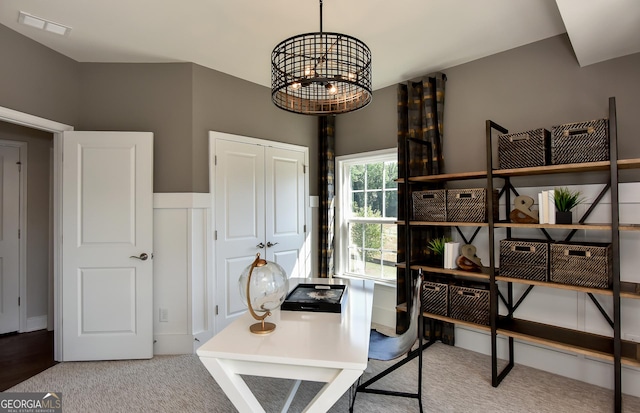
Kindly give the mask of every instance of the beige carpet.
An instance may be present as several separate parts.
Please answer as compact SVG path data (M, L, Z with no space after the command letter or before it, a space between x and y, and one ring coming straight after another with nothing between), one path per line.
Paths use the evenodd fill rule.
M147 361L71 362L59 364L12 388L7 392L63 392L63 412L210 412L223 413L236 411L195 355L157 356ZM608 390L517 364L497 389L490 385L490 358L485 355L437 343L424 352L424 382L423 405L426 412L503 412L507 413L522 412L550 413L563 412L599 413L613 411L613 392ZM287 380L247 377L246 381L267 412L278 412L290 386ZM369 413L418 412L417 401L394 397L358 394L355 411ZM380 382L380 387L412 392L416 387L417 359ZM300 412L323 384L304 381L289 411ZM623 396L623 412L640 412L640 398ZM329 412L348 412L348 396L344 394ZM369 375L382 369L386 363L371 362Z

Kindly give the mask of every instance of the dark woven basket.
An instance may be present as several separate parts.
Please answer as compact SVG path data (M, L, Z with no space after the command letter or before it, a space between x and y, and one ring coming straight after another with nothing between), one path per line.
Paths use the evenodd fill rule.
M602 119L585 122L571 123L552 127L551 150L551 164L557 164L582 163L604 161L609 160L609 146L608 123L608 119Z
M550 245L550 281L559 283L594 288L611 288L612 282L612 255L611 244L601 243L583 243L579 244L569 243L556 243Z
M443 222L447 220L446 211L446 190L442 189L438 190L413 191L412 195L413 205L413 219L418 220Z
M467 321L479 324L486 325L490 325L489 302L489 290L485 290L452 285L449 286L450 298L450 317L458 320Z
M548 281L548 266L549 244L543 241L514 239L504 239L500 241L500 265L499 274L500 276L539 281Z
M452 222L486 222L488 218L487 211L488 208L485 188L474 188L470 189L451 189L447 190L447 221ZM493 198L493 215L496 220L498 217L498 191L494 189Z
M505 169L543 166L550 163L550 132L542 128L534 130L498 136L498 151L499 165L500 169Z
M427 281L423 281L422 286L422 311L443 316L448 316L448 285L446 284Z

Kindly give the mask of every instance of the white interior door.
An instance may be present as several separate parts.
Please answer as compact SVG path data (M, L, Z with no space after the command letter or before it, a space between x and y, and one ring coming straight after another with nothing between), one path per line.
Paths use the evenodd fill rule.
M305 185L304 176L305 172L304 157L304 152L282 148L268 147L265 150L265 178L267 183L266 198L266 259L280 264L286 271L289 277L305 277L304 243L305 233Z
M289 277L306 277L305 251L306 197L306 148L299 148L292 145L272 146L266 141L213 132L211 143L215 159L212 177L214 202L215 256L216 295L217 311L215 330L220 331L233 320L246 311L246 306L239 293L238 280L243 270L254 260L258 252L264 258L279 263L286 271Z
M245 311L246 307L239 293L238 280L244 268L252 263L258 252L264 257L265 229L264 147L258 145L218 139L215 144L216 163L215 168L215 195L216 265L216 301L219 305L215 328L219 331Z
M16 147L4 146L0 145L0 194L1 198L0 205L0 328L0 334L19 331L20 327L19 304L20 289L19 268L19 212L20 208L19 181L19 171L20 149Z
M153 134L146 132L64 132L63 141L62 237L62 318L63 322L62 361L83 360L132 359L152 358L153 354L152 280L153 166Z

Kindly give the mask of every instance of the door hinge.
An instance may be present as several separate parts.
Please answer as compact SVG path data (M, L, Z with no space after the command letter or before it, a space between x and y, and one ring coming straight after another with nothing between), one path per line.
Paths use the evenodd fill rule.
M18 306L22 305L21 304L21 297L18 297Z
M306 225L306 223L303 227L303 232L306 233L307 232Z
M306 174L306 165L303 165L303 174Z
M218 309L218 305L216 305L215 308L215 315L218 315L219 313Z
M18 166L18 171L21 172L21 162L17 161L19 162L16 162L16 163Z
M214 240L217 240L218 234L217 235L217 230L215 230L214 233Z
M214 166L217 166L217 155L214 155Z
M18 233L18 237L20 240L21 236L21 231L19 228Z

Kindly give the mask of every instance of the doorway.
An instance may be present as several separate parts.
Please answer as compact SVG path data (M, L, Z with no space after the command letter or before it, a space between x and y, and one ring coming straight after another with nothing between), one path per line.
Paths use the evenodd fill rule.
M0 245L0 254L2 258L3 310L0 319L0 358L7 367L0 377L0 381L3 386L15 384L16 380L23 380L55 364L53 357L53 290L51 286L53 278L51 252L52 239L51 228L52 206L50 201L51 191L51 157L53 146L53 137L51 133L7 122L0 122L0 153L2 160L2 234Z
M52 209L50 230L52 235L52 248L50 252L50 260L48 264L52 269L53 279L48 282L53 285L49 294L51 305L54 317L53 323L54 347L54 360L60 360L62 348L62 335L59 328L61 321L59 316L62 303L58 300L60 288L59 279L61 261L60 235L61 211L60 204L61 184L60 169L62 162L61 146L62 132L67 131L72 131L74 127L0 106L0 122L22 126L39 131L43 131L53 135L52 169L51 173L51 193L47 195L51 200ZM26 316L24 320L26 330Z

